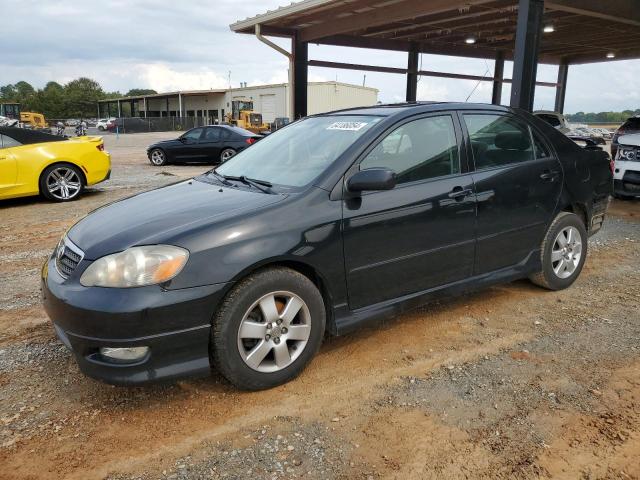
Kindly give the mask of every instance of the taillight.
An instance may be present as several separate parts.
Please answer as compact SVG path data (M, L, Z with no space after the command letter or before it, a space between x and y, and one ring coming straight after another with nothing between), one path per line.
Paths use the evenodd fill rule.
M102 142L101 144L99 144L95 147L100 151L104 151L104 145Z
M254 143L258 140L254 139L256 138L250 137L245 140L245 142L249 145L255 144Z

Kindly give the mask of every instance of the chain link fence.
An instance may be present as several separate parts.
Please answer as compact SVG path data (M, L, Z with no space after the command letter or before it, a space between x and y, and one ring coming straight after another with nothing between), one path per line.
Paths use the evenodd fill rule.
M201 117L189 116L187 117L149 117L145 118L139 117L127 117L117 118L115 124L118 133L136 133L151 132L174 131L185 131L195 127L219 123L218 119L211 117Z

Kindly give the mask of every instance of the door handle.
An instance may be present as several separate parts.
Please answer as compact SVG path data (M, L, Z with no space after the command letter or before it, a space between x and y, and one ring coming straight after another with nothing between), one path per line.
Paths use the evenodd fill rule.
M454 187L452 191L448 194L448 197L457 200L461 200L465 197L473 193L471 189L465 188L464 188L457 186L458 187Z
M544 180L555 181L558 177L560 172L557 170L545 170L541 175L540 173L540 178Z

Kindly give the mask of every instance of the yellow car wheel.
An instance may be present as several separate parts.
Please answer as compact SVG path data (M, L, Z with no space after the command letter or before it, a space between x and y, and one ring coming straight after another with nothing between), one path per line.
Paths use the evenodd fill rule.
M79 168L73 165L65 163L51 165L45 169L40 178L40 191L43 196L49 200L59 202L71 201L78 197L84 188L85 183L84 176Z

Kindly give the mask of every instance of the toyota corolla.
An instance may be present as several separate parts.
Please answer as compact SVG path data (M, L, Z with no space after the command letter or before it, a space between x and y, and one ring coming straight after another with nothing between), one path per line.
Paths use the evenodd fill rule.
M113 384L133 384L210 373L213 368L241 389L261 389L281 384L299 375L318 350L325 333L340 334L443 296L525 277L550 290L566 289L576 280L586 260L588 236L601 229L613 183L609 155L599 150L581 148L555 129L527 113L499 106L442 103L393 105L347 110L306 118L284 127L212 171L191 180L141 194L100 208L70 228L42 269L43 302L60 339L71 349L83 373Z

